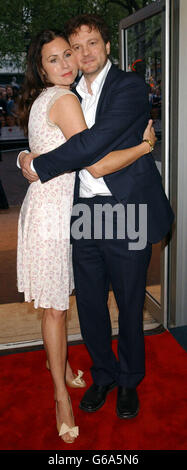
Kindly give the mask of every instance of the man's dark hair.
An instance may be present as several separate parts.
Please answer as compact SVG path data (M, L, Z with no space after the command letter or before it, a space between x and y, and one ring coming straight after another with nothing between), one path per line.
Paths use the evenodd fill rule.
M69 38L69 36L76 33L81 27L81 26L86 25L91 29L89 30L95 29L99 31L105 44L110 41L110 36L109 29L102 17L98 15L94 14L81 14L69 20L65 26L65 33L68 38Z

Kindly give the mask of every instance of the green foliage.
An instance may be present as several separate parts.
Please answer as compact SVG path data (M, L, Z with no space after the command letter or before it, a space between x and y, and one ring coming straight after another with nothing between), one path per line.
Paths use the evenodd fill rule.
M106 20L111 30L112 46L112 57L118 60L118 29L119 21L126 16L145 6L155 0L92 0L0 0L0 65L4 65L10 61L17 65L18 67L22 65L30 40L36 33L44 29L52 28L55 29L63 29L64 25L69 18L81 13L97 13L103 16Z

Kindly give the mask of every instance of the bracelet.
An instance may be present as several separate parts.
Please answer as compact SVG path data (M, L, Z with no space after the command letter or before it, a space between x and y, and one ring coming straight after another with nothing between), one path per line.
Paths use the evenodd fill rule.
M151 153L154 149L154 145L152 141L148 139L143 139L142 143L143 142L147 142L150 146L150 151Z

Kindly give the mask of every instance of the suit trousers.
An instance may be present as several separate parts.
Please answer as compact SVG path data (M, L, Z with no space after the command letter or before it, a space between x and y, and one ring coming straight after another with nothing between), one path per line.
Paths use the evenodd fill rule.
M146 276L151 256L152 246L148 241L143 249L129 249L129 239L127 235L121 239L117 237L117 213L110 211L109 205L113 209L117 201L111 196L96 196L92 198L79 198L78 202L82 210L81 214L86 213L85 218L76 215L72 215L71 231L73 248L73 261L76 297L81 333L93 362L91 370L93 381L99 385L106 385L115 380L118 385L134 388L138 385L145 375L145 361L143 319L143 309L145 297ZM118 353L117 358L112 349L111 321L108 306L109 286L112 286L119 312ZM113 224L113 232L112 237L106 221L107 217ZM78 224L83 236L77 236L76 228ZM108 203L108 213L100 211Z

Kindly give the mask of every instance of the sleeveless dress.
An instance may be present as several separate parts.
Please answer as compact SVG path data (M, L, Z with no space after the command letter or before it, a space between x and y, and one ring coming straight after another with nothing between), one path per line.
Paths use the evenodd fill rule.
M24 292L25 301L30 302L34 299L34 307L53 308L59 310L66 310L69 306L69 296L74 287L72 263L72 254L70 242L70 221L73 199L75 176L75 172L69 172L61 175L45 183L41 183L39 180L30 184L22 205L19 216L18 225L17 270L17 286L19 292ZM49 116L50 108L59 97L71 92L58 86L53 86L43 91L34 102L31 108L28 125L29 137L29 145L32 152L39 154L45 153L63 144L66 140L59 127L50 121Z

